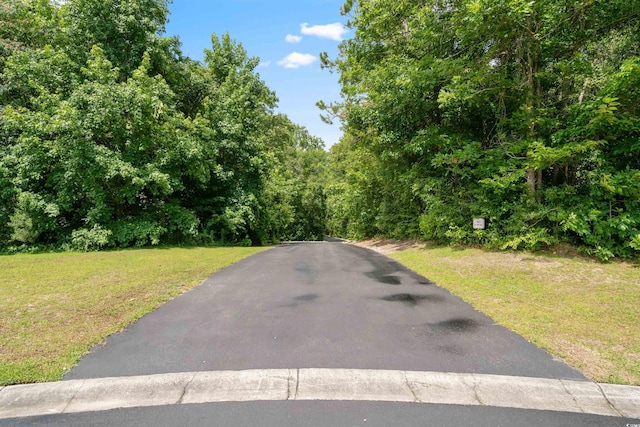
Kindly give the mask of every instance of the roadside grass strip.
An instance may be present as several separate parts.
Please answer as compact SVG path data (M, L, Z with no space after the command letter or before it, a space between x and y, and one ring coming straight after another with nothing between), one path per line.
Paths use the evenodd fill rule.
M211 274L241 259L266 249L262 248L167 248L88 253L64 253L0 256L0 385L17 384L59 380L92 346L173 298L199 284Z
M43 415L100 411L122 408L226 402L271 401L368 401L405 402L512 408L590 414L632 419L640 417L640 387L600 384L582 381L457 373L340 369L267 369L259 370L192 372L140 376L89 379L11 386L0 389L0 419L18 418Z
M630 263L601 263L584 259L522 253L501 253L470 249L444 248L407 249L389 256L458 296L499 323L560 358L596 382L636 385L640 385L640 265Z

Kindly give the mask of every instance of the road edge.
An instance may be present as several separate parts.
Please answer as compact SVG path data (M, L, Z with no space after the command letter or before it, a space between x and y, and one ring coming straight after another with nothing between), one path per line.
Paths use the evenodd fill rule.
M202 403L263 401L374 401L481 406L579 413L634 419L640 417L640 387L597 383L582 381L461 373L383 370L333 369L268 369L233 371L212 371L173 373L142 376L102 378L9 386L0 389L0 419L110 410L112 409Z

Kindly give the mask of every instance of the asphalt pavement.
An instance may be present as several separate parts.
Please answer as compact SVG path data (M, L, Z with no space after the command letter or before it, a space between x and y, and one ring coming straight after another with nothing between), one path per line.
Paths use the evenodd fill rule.
M345 426L380 427L412 426L421 427L458 427L462 426L479 427L623 427L636 426L637 421L589 414L572 414L559 412L488 407L474 407L454 405L434 405L380 402L350 402L346 401L330 402L256 402L180 405L123 409L108 411L34 417L12 420L7 424L0 424L15 427L84 427L91 426L146 427L150 426L159 427L187 426L191 427L232 426L246 426L277 427L289 426L302 427L341 427Z
M99 345L65 376L65 380L198 371L289 368L342 368L457 372L585 380L584 376L476 310L457 297L385 256L367 249L345 244L320 242L281 245L240 262L213 275L200 286L175 299Z
M92 349L59 383L0 388L0 425L222 425L309 426L332 425L429 425L520 426L537 425L640 425L640 388L591 383L577 371L500 325L436 284L374 251L342 243L288 243L250 257L211 276L201 285L171 301Z

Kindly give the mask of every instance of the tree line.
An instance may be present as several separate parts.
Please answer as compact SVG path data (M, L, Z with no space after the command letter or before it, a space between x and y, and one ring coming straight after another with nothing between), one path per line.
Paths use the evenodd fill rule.
M323 233L352 238L382 236L509 249L535 249L567 243L601 259L639 256L640 240L640 0L374 0L347 0L342 8L354 36L342 42L337 59L321 54L322 66L339 74L343 100L335 104L318 103L326 121L341 121L345 136L326 153L320 140L276 111L277 98L255 72L258 62L228 35L214 36L202 62L182 56L179 38L164 36L169 0L3 0L0 6L0 250L12 252L46 248L85 250L178 243L266 244L283 240L320 239ZM486 229L473 229L472 218L485 218Z
M255 71L259 61L228 35L212 36L212 48L206 49L202 63L182 55L179 38L164 36L169 0L71 0L63 2L44 0L2 0L0 7L0 250L7 252L48 249L91 250L177 243L210 243L263 244L289 239L319 239L325 230L324 176L327 157L322 141L274 110L278 99Z
M327 121L341 120L346 133L341 142L331 148L327 185L327 228L334 234L358 238L370 236L415 237L446 243L462 243L506 249L537 249L567 242L598 258L636 257L640 252L640 6L639 0L346 0L342 12L349 16L353 37L342 42L338 58L322 56L323 66L340 74L343 102L329 105L319 102ZM488 226L483 230L472 229L472 218L485 218Z

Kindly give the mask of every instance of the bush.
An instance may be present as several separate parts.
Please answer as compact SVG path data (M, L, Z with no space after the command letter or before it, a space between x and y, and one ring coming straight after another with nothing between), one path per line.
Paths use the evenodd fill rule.
M92 229L80 229L72 232L71 239L70 249L87 252L101 249L109 244L112 233L111 230L107 230L98 225L94 225Z

